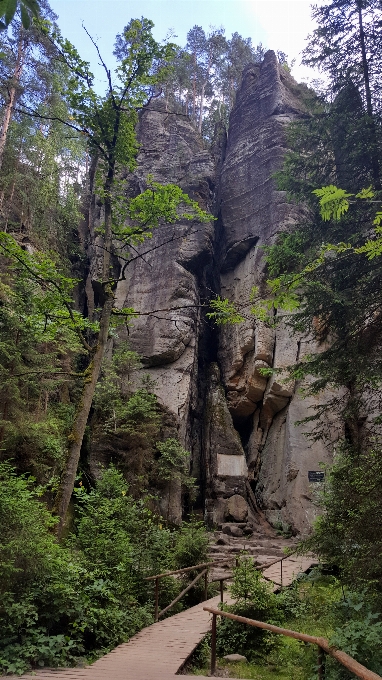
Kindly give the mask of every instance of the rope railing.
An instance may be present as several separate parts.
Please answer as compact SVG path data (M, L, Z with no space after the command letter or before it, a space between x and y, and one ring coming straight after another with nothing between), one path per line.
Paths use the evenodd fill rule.
M330 655L356 676L362 680L382 680L381 676L368 669L346 653L331 646L326 638L312 636L295 631L278 627L264 622L258 621L213 608L207 607L203 607L204 611L211 613L213 617L212 622L211 657L211 676L214 675L216 668L216 643L217 617L219 616L231 619L240 623L263 629L309 643L317 645L318 649L318 676L319 680L324 680L325 670L325 654Z

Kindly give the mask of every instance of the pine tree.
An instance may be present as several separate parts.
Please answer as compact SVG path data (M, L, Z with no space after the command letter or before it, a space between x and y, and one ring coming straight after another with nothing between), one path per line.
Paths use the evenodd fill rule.
M333 0L328 4L313 7L313 18L318 22L318 27L310 37L310 41L304 53L304 64L318 66L329 78L331 91L335 94L351 82L355 85L362 97L365 111L364 120L364 132L367 136L373 176L373 183L376 189L381 189L381 172L379 159L380 149L380 141L378 133L382 111L381 84L382 66L382 14L380 0Z

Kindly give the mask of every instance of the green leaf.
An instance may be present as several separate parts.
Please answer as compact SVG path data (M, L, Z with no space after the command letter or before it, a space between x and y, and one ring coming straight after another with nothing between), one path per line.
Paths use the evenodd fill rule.
M21 12L21 16L22 24L25 29L29 29L30 25L30 18L29 14L24 5L25 4L21 4L21 8L20 6Z
M364 199L372 199L375 195L374 191L372 191L372 186L367 187L369 188L365 188L360 191L355 197L357 198Z
M235 324L243 322L245 319L236 309L234 303L232 303L227 299L222 299L219 295L215 300L211 300L210 306L213 311L206 314L206 316L218 325Z
M5 15L5 22L8 26L14 17L16 11L17 5L17 0L7 0L6 4Z

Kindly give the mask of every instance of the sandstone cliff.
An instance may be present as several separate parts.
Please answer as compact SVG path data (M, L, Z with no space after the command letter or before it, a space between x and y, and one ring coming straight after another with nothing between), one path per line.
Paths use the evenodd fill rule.
M149 172L159 182L176 182L205 208L212 211L217 220L205 225L176 224L157 231L152 241L139 249L139 257L128 267L126 280L120 283L116 292L117 306L131 306L151 313L136 320L130 332L131 346L143 356L144 368L156 382L155 390L160 401L173 418L173 426L185 447L190 450L192 472L199 479L206 518L213 524L251 519L255 523L260 507L270 523L288 525L296 532L306 531L316 512L308 471L319 470L319 462L328 462L328 454L321 443L312 443L303 435L307 428L294 423L308 415L311 402L300 395L297 387L279 373L268 379L260 374L259 367L286 367L307 350L307 340L291 335L286 324L281 321L276 330L255 322L250 313L249 295L254 284L263 290L266 277L262 246L272 243L280 231L289 229L303 214L301 209L287 202L285 194L277 190L272 175L280 167L286 147L286 126L291 120L304 114L300 88L289 74L279 65L274 52L268 52L262 64L247 67L231 116L227 144L223 138L213 153L208 152L187 117L168 112L163 101L152 104L141 116L139 131L140 151L137 170L131 184L133 192L143 190ZM216 330L206 321L203 305L215 293L244 306L245 323ZM171 514L175 520L180 517L180 494Z

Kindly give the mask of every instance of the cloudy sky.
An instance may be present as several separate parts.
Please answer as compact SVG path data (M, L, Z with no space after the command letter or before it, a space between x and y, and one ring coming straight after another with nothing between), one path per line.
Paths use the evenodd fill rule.
M170 28L174 30L177 37L174 41L181 45L185 44L187 31L195 25L200 25L207 31L212 26L225 28L227 38L236 31L246 38L251 36L254 46L261 42L269 49L281 50L287 54L290 60L297 59L292 72L297 80L308 80L316 75L306 68L300 66L300 53L304 46L305 40L314 27L310 18L310 11L311 0L50 0L51 7L59 17L58 22L64 36L74 43L83 58L90 62L97 78L101 79L101 72L97 66L97 58L82 27L83 22L91 35L97 40L103 56L108 65L113 66L112 54L115 35L120 32L130 19L145 16L155 23L154 36L159 41L164 40Z

